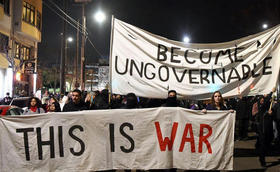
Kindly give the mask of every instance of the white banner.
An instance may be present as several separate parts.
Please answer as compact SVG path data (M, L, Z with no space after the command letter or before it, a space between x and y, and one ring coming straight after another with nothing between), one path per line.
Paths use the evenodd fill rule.
M0 172L21 171L84 171L118 169L166 169L170 168L189 169L199 169L208 170L212 169L225 170L233 170L234 133L235 113L230 113L227 111L208 111L206 115L200 112L181 108L161 107L162 108L142 109L122 109L110 110L88 111L65 113L50 113L48 114L0 118Z
M277 82L280 62L279 57L279 36L280 30L278 26L261 33L229 42L213 44L190 44L171 40L158 36L116 19L113 19L112 29L111 54L110 67L111 65L111 87L113 93L125 95L132 92L138 96L154 98L166 98L169 90L176 90L179 96L186 96L193 99L208 99L214 91L220 90L224 97L232 97L239 94L246 95L266 94L270 92Z

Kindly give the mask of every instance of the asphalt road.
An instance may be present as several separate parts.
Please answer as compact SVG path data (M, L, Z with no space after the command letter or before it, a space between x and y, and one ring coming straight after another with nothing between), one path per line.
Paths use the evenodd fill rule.
M258 156L255 150L256 137L255 133L252 132L248 134L250 139L245 141L235 141L234 158L234 170L232 171L241 172L280 172L280 152L275 150L276 149L267 152L266 161L267 165L265 168L261 166L259 160L258 161Z

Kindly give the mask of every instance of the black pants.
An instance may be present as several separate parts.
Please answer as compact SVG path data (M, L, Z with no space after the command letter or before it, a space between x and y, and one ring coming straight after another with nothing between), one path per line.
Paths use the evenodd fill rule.
M238 129L238 134L239 138L244 138L248 137L248 133L249 119L241 119L237 122L239 122Z

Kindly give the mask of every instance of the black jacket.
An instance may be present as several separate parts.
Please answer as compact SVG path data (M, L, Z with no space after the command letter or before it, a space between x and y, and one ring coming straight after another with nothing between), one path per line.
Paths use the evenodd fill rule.
M76 104L72 101L68 102L70 103L65 104L65 106L63 108L63 112L67 112L76 111L88 110L89 109L87 105L82 101L81 101L77 104Z

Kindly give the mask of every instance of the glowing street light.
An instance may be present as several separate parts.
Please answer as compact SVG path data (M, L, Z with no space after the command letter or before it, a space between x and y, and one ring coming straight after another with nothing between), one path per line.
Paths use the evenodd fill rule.
M106 16L104 12L100 11L99 11L95 13L94 16L95 20L99 23L103 23L106 19Z
M67 40L68 42L72 42L73 40L73 38L72 37L68 37Z
M190 38L188 36L184 36L183 40L185 43L189 43L190 42Z
M263 29L267 29L268 25L267 24L263 24L262 27Z

